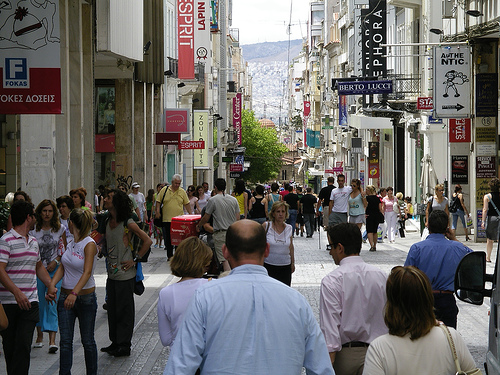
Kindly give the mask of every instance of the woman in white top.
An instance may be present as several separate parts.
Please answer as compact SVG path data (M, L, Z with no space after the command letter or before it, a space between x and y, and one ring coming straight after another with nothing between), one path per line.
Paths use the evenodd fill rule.
M448 199L444 194L444 184L437 184L435 187L435 195L430 198L427 203L426 210L426 215L425 226L428 227L428 220L430 213L434 210L444 210L449 217L449 203Z
M161 341L164 346L172 346L174 342L182 318L196 289L209 280L201 278L205 272L212 258L213 252L204 242L197 237L189 237L180 243L171 261L170 266L173 275L181 278L177 283L169 285L160 291L157 307L158 323L159 334Z
M65 227L60 224L57 207L53 201L45 199L37 207L35 211L36 223L35 229L30 231L30 234L36 238L39 247L41 260L50 277L54 276L60 264L61 257L67 245L66 240ZM58 349L55 341L58 328L58 322L57 309L56 305L45 301L45 296L48 289L43 282L37 278L37 286L39 298L39 322L36 324L37 328L37 338L34 347L40 349L43 345L43 332L48 332L49 336L49 353L56 353Z
M394 203L397 203L397 200L393 194L393 188L388 186L387 190L387 194L382 200L384 208L385 217L385 221L387 225L387 236L390 243L395 243L395 236L397 227L398 212L394 211Z
M388 278L386 287L387 299L384 318L386 324L389 329L389 333L379 337L371 343L366 354L363 374L369 375L424 374L454 374L456 370L453 356L445 333L436 320L434 313L434 302L431 285L425 273L412 266L404 267L398 266L393 268ZM462 371L470 371L476 367L473 359L465 343L455 329L449 328L452 337L456 348L458 358Z
M206 205L207 205L209 197L206 195L202 186L197 186L196 189L196 191L194 195L198 198L198 206L201 212Z
M184 206L184 213L187 214L200 214L201 210L198 204L198 202L199 198L198 198L194 195L195 191L195 186L191 184L188 188L186 192L188 196L191 212L187 212Z
M61 265L52 279L48 292L48 296L55 296L57 283L62 279L61 293L57 304L60 330L60 374L70 374L73 360L73 341L75 321L78 317L82 344L84 349L84 353L87 375L97 374L97 348L94 336L97 307L97 300L95 290L95 281L93 276L97 257L97 248L95 243L89 236L94 221L91 211L76 207L71 213L69 219L69 228L74 237L74 241L70 243L61 260Z
M295 271L293 237L293 230L291 226L285 222L288 216L289 205L283 201L276 201L273 205L269 214L270 222L266 222L262 224L266 232L267 243L270 245L269 256L265 259L264 266L267 270L270 276L290 286L292 273Z

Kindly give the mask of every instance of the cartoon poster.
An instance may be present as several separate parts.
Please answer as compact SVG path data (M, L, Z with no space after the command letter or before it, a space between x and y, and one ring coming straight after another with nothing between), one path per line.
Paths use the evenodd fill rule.
M60 42L59 15L59 2L54 0L5 0L0 2L0 72L2 79L0 90L0 113L9 114L61 114Z
M464 46L436 46L434 50L433 60L434 64L433 75L433 96L434 116L440 118L469 118L471 111L471 67L470 65L471 53L470 47Z

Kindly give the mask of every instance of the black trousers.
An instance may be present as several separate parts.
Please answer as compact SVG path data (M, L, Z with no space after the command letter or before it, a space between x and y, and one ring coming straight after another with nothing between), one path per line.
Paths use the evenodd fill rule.
M133 333L135 314L135 305L134 296L135 276L134 278L122 281L113 280L108 278L106 286L107 296L107 306L109 333L109 340L116 346L127 349L131 349L131 341Z
M445 293L433 293L434 299L434 303L436 318L441 321L447 326L452 327L456 329L457 325L457 317L459 310L456 304L455 298L453 294Z
M17 304L4 304L3 306L9 322L8 328L0 332L3 342L3 348L5 356L7 371L7 375L28 375L29 371L31 346L36 323L39 321L39 309L38 302L31 302L31 306L30 310L21 310Z
M162 231L163 229L163 234L164 244L167 251L167 258L171 258L173 256L174 252L174 248L172 244L171 243L171 237L170 232L171 222L163 222L164 227L163 225Z
M291 271L291 263L290 265L280 266L271 265L266 263L264 263L264 267L267 269L269 276L278 280L289 286L291 285L292 272Z

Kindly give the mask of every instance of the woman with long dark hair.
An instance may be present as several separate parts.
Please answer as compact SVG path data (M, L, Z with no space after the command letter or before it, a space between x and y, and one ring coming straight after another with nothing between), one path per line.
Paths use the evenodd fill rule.
M389 333L381 336L372 341L367 351L364 366L363 374L369 375L424 374L453 374L457 372L446 334L440 326L434 315L434 300L431 285L425 273L412 266L404 267L398 266L393 268L388 278L386 286L387 301L384 317ZM475 363L464 341L455 329L447 328L451 334L456 350L461 369L465 372L475 369Z
M248 210L248 195L246 191L245 190L245 185L244 181L240 179L236 181L234 190L232 194L237 200L240 208L240 219L245 219L247 218Z
M487 244L486 249L486 261L491 263L491 255L494 241L498 241L499 235L498 227L499 223L496 218L500 216L500 179L496 178L492 178L489 182L490 193L484 195L483 200L482 221L481 228L486 229Z
M100 350L116 357L126 356L130 355L135 313L134 291L136 272L136 264L151 246L152 241L149 237L135 222L132 217L132 204L130 198L120 190L115 189L108 192L104 200L104 207L109 213L105 220L105 234L107 250L107 265L108 277L106 285L109 334L111 345ZM130 243L131 231L143 241L135 259ZM125 244L124 238L128 237L129 241Z
M449 209L453 210L452 215L452 225L451 227L454 231L457 228L458 218L460 218L464 229L464 233L467 241L469 241L468 231L466 223L465 217L469 215L468 211L465 205L464 199L463 197L462 188L460 184L456 184L454 194L453 192L452 198Z
M61 225L57 208L55 203L45 198L37 207L35 211L36 222L35 229L29 233L37 239L40 252L40 257L51 278L53 277L60 265L62 256L66 247L66 228ZM40 319L37 325L37 338L34 347L40 349L43 345L43 332L49 332L49 353L56 353L58 349L55 339L58 328L58 324L57 305L48 303L45 299L47 288L43 282L37 278L37 286L39 298L39 309ZM60 290L60 282L56 287Z

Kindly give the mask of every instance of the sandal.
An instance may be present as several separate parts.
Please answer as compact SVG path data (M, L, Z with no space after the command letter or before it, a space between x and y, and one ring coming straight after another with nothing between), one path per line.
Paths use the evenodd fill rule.
M369 251L373 252L377 250L376 249L375 247L371 247Z
M42 348L44 344L43 342L35 342L35 345L34 343L33 348Z

